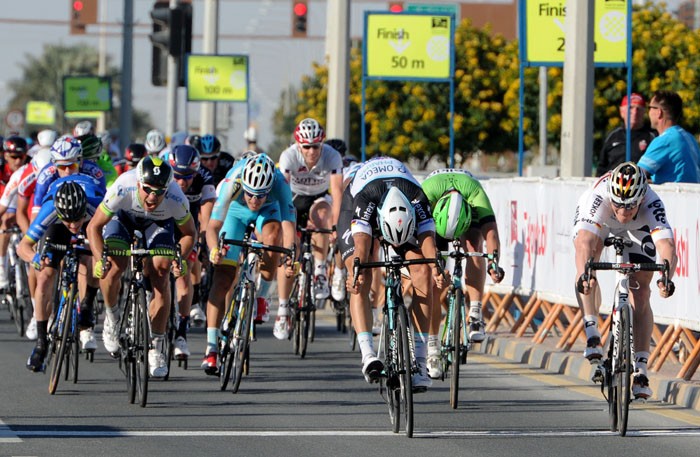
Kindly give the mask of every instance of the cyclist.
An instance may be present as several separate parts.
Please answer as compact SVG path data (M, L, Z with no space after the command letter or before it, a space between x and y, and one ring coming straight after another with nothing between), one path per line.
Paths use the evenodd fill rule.
M420 185L404 164L393 158L380 157L364 163L356 172L351 183L346 189L342 216L338 228L342 257L351 272L355 257L364 263L372 257L372 239L381 237L392 246L396 253L406 259L436 258L435 234L435 224L430 213L429 203ZM432 276L439 289L443 286L443 278L435 264L429 265L424 264L409 266L413 290L411 309L415 326L415 355L420 372L413 375L413 385L422 391L433 385L426 368L427 344L433 296ZM350 274L346 285L350 294L350 310L362 356L363 367L362 372L368 382L376 382L384 368L373 347L372 330L373 317L370 309L369 294L372 270L361 270L356 279Z
M145 148L149 155L153 155L158 156L166 147L166 143L164 134L160 130L156 129L153 129L147 132L146 139L144 144Z
M216 197L216 193L211 175L207 170L200 166L200 157L196 149L188 145L177 145L169 152L167 159L174 172L174 179L189 201L190 209L200 239L204 239L204 228L208 226L209 220ZM180 360L188 358L191 354L187 344L187 334L193 297L199 297L199 285L202 268L201 263L198 259L197 249L193 249L187 261L189 273L177 279L176 283L179 318L174 351L174 356ZM203 322L206 317L198 317L204 314L200 308L198 313L193 313L193 320L199 318ZM176 229L176 241L181 237L180 231Z
M139 143L132 143L127 146L124 152L124 158L121 164L115 167L118 171L119 176L120 175L125 172L131 170L135 168L140 160L147 155L147 151L144 144Z
M104 298L106 314L102 336L105 349L112 354L119 350L118 329L119 321L118 298L122 276L128 264L128 258L123 256L110 256L105 264L101 258L104 245L117 249L127 249L131 246L134 230L142 230L147 249L162 248L172 249L175 245L174 236L174 221L182 234L180 241L182 258L187 259L193 247L196 234L194 222L189 211L189 205L186 197L176 182L172 180L173 171L169 164L157 157L147 156L140 161L136 169L122 174L108 190L106 196L88 225L87 232L91 250L95 259L94 273L100 280L100 288ZM154 292L149 307L152 335L152 346L149 350L148 361L150 376L163 378L169 372L163 351L163 343L170 307L170 284L169 275L173 264L173 273L179 277L187 273L187 262L183 263L181 270L172 257L156 256L149 258L144 269Z
M37 270L37 285L34 294L38 338L34 349L27 362L27 368L35 372L44 370L44 361L47 349L47 329L52 310L51 300L56 277L60 263L65 253L60 251L55 251L48 246L40 252L36 250L38 241L50 239L54 244L69 244L72 237L84 231L84 227L104 196L104 186L94 178L86 175L75 174L56 180L49 188L38 215L34 220L19 245L18 254ZM93 350L97 348L93 332L92 300L87 303L84 299L81 303L80 320L80 341L83 350ZM88 284L95 290L97 283L90 273L91 259L83 256L80 260L78 280L79 284L80 296L85 297Z
M187 139L187 143L197 149L200 154L202 164L213 176L215 186L218 186L227 174L233 165L235 160L230 154L221 151L221 144L219 140L215 135L210 134L206 134L202 136L198 135L192 135Z
M115 181L118 175L111 158L107 152L103 150L103 144L100 138L90 133L75 138L80 142L82 150L82 155L83 159L89 160L95 163L104 173L106 185L109 186Z
M574 230L574 241L577 276L575 284L579 305L584 315L584 327L587 339L584 355L591 363L599 363L603 354L598 324L598 304L596 298L600 296L595 275L585 275L585 265L589 258L600 259L604 239L610 235L621 236L633 242L633 246L624 252L629 262L655 262L657 255L661 261L666 260L670 263L669 280L675 271L677 260L673 230L667 221L664 204L657 194L648 185L645 173L633 162L624 162L603 176L580 197L576 210ZM640 271L632 274L631 283L638 287L630 287L631 299L635 311L633 320L635 361L632 391L635 398L649 398L652 394L648 379L647 367L653 323L653 312L650 306L650 284L654 272ZM667 298L674 294L675 286L671 280L666 287L661 280L657 280L660 297Z
M496 219L489 199L480 182L467 171L460 169L441 169L432 172L422 183L422 187L430 202L436 226L438 250L448 250L450 241L460 239L466 251L481 252L486 241L486 252L497 255L495 259L486 265L485 258L469 257L466 262L465 296L469 297L469 339L473 342L484 341L485 335L481 301L487 273L495 283L501 283L505 273L498 265L498 254L500 250L500 242ZM441 307L434 306L428 346L428 370L433 379L441 378L440 345L438 336L441 318Z
M217 347L218 325L223 316L225 297L235 278L241 247L231 246L225 253L219 251L218 240L220 233L225 233L228 239L241 239L248 225L255 222L257 239L266 244L293 248L295 233L295 212L289 187L280 171L276 169L273 161L265 154L256 154L244 160L238 161L228 174L222 184L206 233L207 241L210 251L210 260L215 267L207 307L207 350L202 366L207 374L213 375L217 373ZM261 271L257 294L259 298L267 301L271 282L278 265L279 253L264 251L262 258Z
M297 223L298 227L329 229L336 226L341 205L343 180L342 173L342 158L336 150L324 144L325 132L319 123L314 119L306 118L299 123L294 132L295 143L281 153L279 167L290 185L297 214ZM314 264L314 295L317 300L325 300L330 294L328 283L326 259L329 245L329 238L327 234L314 233L312 237ZM279 339L287 339L289 334L288 303L283 303L281 298L273 334ZM280 268L277 278L281 297L289 294L292 284L292 278L288 278L284 268Z

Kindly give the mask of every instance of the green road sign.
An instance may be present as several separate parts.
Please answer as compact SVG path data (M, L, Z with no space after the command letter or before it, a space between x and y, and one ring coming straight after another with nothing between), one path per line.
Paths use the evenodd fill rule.
M365 29L366 49L366 75L371 78L438 79L449 79L451 75L451 60L453 41L450 36L453 18L449 15L415 14L405 13L397 14L367 13Z
M564 62L565 38L565 2L554 2L543 0L520 0L526 2L525 8L527 55L527 61L545 63L560 63ZM627 0L595 0L594 38L595 42L594 63L609 63L624 64L627 59Z
M65 112L98 111L110 111L112 107L111 104L112 95L110 78L106 77L92 76L65 76L63 79L63 108Z
M26 123L33 125L54 125L56 118L56 112L55 108L51 103L43 101L28 101L26 105Z
M187 58L186 82L188 101L248 102L248 75L249 61L247 55L195 55L189 54Z
M404 11L410 13L423 13L447 15L454 15L456 21L459 22L461 9L459 4L434 4L412 3L407 3L405 6Z

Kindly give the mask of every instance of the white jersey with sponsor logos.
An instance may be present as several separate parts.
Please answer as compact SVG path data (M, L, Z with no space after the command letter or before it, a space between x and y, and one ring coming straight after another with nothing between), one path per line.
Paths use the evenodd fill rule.
M294 195L313 196L328 192L330 185L330 177L334 174L342 174L343 170L343 165L342 158L336 150L325 144L322 145L321 155L316 165L310 169L307 166L303 156L295 143L281 153L279 164L279 168L285 176L289 175L291 191Z
M116 181L110 186L104 199L100 206L106 214L110 216L121 210L136 218L159 221L174 218L178 225L184 224L191 216L189 210L189 201L175 181L171 182L160 205L153 212L148 212L143 208L137 185L137 169L121 174Z
M574 235L581 229L589 231L602 238L606 237L608 233L618 236L627 236L628 231L641 231L650 233L654 242L662 239L673 238L673 231L668 222L663 202L655 191L649 187L640 205L637 215L628 223L620 223L615 217L608 191L608 180L611 173L607 173L596 182L594 186L583 194L579 199L575 219Z
M8 182L0 199L0 205L8 208L8 212L15 212L17 203L17 195L21 179L26 169L30 164L23 165L17 170L13 172Z
M350 192L353 197L359 193L366 185L375 180L379 179L402 178L411 181L420 187L420 184L408 169L405 164L393 158L383 157L378 157L365 162L356 172L352 182Z

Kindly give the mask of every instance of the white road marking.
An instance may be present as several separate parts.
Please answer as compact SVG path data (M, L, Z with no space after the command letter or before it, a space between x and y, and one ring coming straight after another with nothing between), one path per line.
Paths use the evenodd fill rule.
M0 422L0 443L18 443L22 441L15 432L8 427L1 419Z

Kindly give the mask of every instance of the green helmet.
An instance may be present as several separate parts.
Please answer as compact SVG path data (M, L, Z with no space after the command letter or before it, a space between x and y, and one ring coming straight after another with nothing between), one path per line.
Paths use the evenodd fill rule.
M101 155L102 149L102 142L100 138L92 134L86 134L76 138L80 142L83 153L83 159L93 160L97 158Z
M435 221L437 234L446 239L451 240L461 237L467 230L471 223L471 209L460 193L453 190L445 193L437 202L433 210L433 217Z

